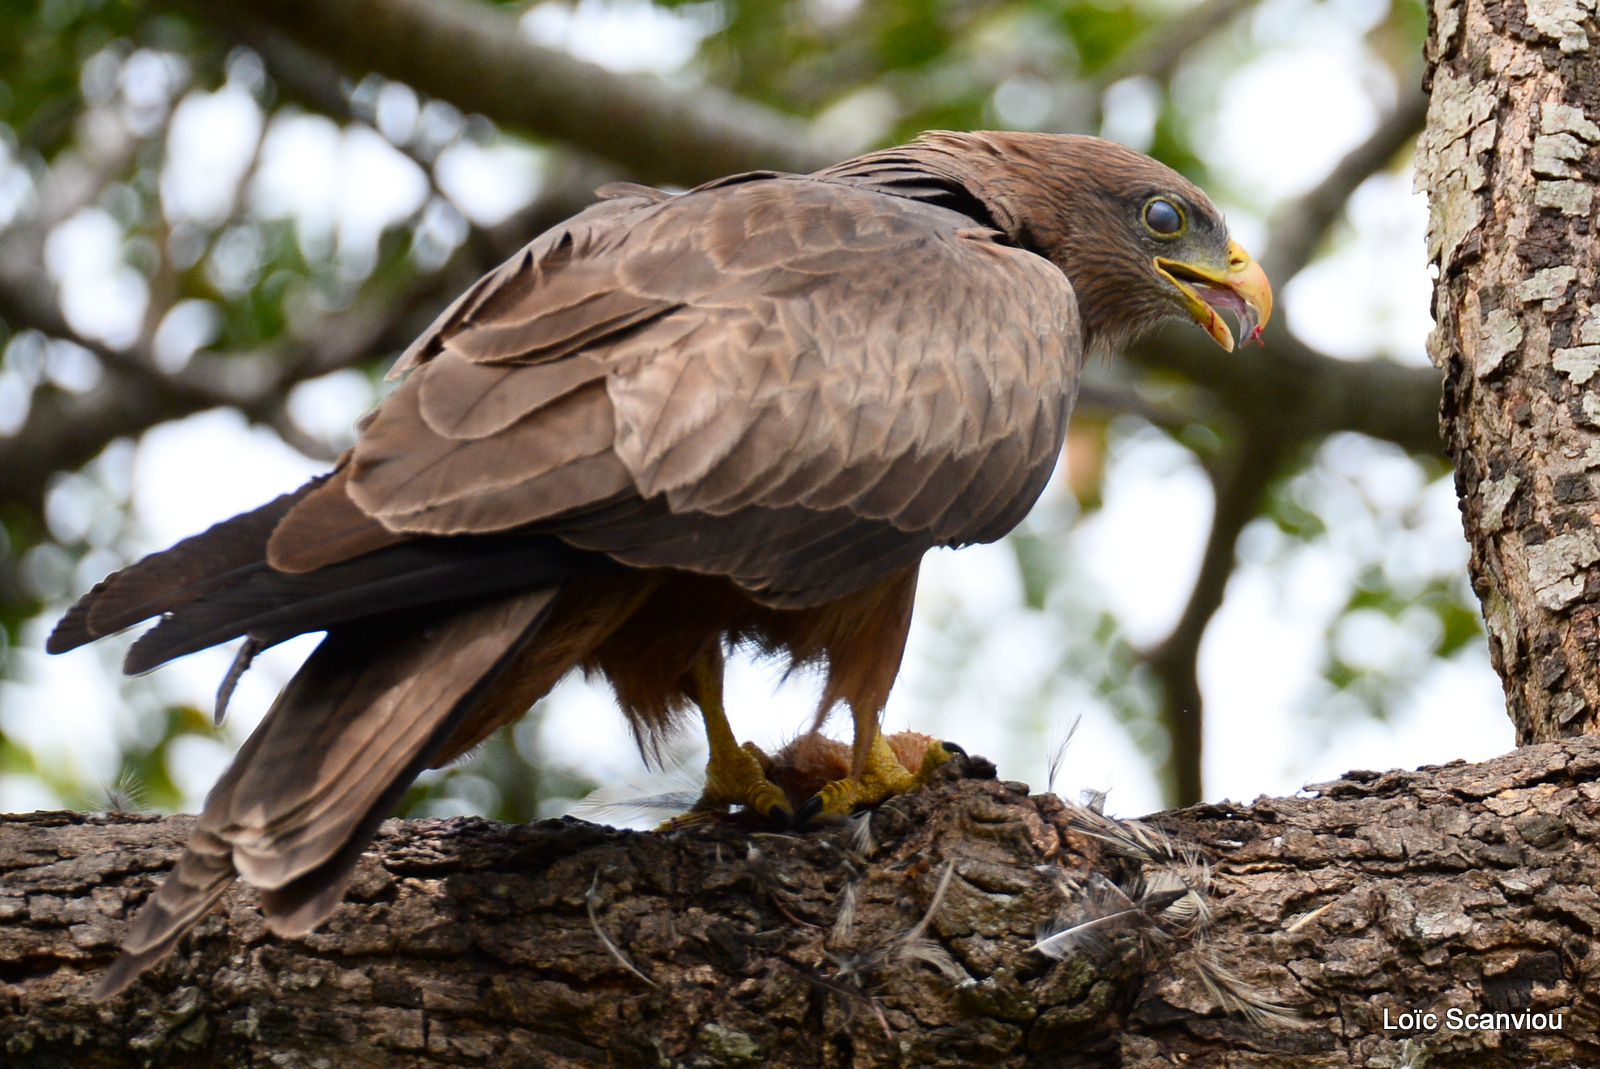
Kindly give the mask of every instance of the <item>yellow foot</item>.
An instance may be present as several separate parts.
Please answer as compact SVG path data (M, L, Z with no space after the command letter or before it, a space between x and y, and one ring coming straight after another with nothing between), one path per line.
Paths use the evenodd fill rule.
M878 733L871 747L864 769L859 777L846 777L827 783L800 810L800 820L845 817L859 807L879 804L889 798L922 786L932 772L951 758L954 754L937 740L913 732L901 732L890 738ZM909 766L915 764L915 773Z
M776 824L787 826L792 819L793 809L781 788L768 779L766 772L770 762L766 755L751 742L725 752L714 751L707 765L705 786L700 797L690 811L664 823L659 830L668 830L705 822L728 812L733 805L741 805Z

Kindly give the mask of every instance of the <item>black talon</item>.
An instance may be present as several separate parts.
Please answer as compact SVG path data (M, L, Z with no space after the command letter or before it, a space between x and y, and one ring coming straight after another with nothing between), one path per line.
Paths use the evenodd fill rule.
M795 813L790 826L799 827L808 823L822 812L824 804L820 793L812 796L803 803Z

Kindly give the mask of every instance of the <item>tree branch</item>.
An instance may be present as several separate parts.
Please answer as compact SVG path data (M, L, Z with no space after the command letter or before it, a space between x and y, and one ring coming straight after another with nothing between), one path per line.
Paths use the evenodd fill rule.
M1231 354L1222 353L1203 333L1171 326L1125 352L1127 359L1145 369L1176 373L1213 393L1218 405L1288 441L1315 441L1337 431L1352 431L1397 443L1414 454L1443 455L1437 420L1441 376L1435 369L1403 366L1385 359L1342 361L1318 353L1281 327L1267 333L1264 347L1242 348Z
M1329 228L1343 213L1350 196L1368 177L1391 164L1402 150L1413 144L1424 128L1429 97L1410 84L1403 90L1399 103L1365 142L1348 153L1316 187L1293 202L1273 225L1261 263L1271 278L1284 285L1309 263Z
M1156 817L1171 844L995 779L943 777L933 788L894 800L870 816L870 843L843 829L776 835L725 825L664 834L621 832L569 820L510 827L474 818L387 823L359 867L346 902L323 928L302 940L271 937L248 891L235 889L174 955L118 999L98 1007L86 995L132 911L175 858L193 819L41 813L0 818L0 1039L9 1067L315 1065L336 1047L338 1065L746 1066L797 1069L827 1065L1046 1066L1398 1065L1407 1039L1476 1069L1590 1064L1600 1012L1600 954L1591 949L1600 876L1600 742L1586 738L1533 747L1478 765L1350 775L1307 796L1192 808ZM1457 1011L1562 1014L1560 1030L1525 1023L1451 1030L1443 1022ZM1052 959L1032 949L1040 933L1092 920L1091 934ZM1436 1012L1440 1027L1419 1033L1385 1026L1384 1013ZM1295 1021L1223 1012L1265 1002L1293 1007ZM1204 903L1202 935L1176 917Z
M682 90L659 79L617 74L529 41L519 30L516 17L505 8L462 0L227 0L230 10L257 19L327 57L357 76L374 71L528 133L563 143L616 164L641 180L688 186L727 174L765 167L806 173L837 161L844 152L821 142L806 123L708 86ZM210 6L195 6L196 14L207 18Z
M1167 83L1185 55L1199 43L1227 24L1242 11L1255 4L1258 0L1208 0L1162 22L1158 28L1149 32L1115 60L1093 76L1094 85L1102 89L1130 77L1147 77L1163 84Z
M1161 777L1169 805L1190 805L1201 801L1203 785L1203 697L1197 671L1198 652L1209 622L1221 605L1235 565L1235 546L1242 530L1259 512L1263 496L1282 464L1287 443L1260 433L1247 423L1241 440L1231 446L1219 463L1208 467L1216 499L1213 517L1197 578L1181 617L1171 633L1144 657L1162 684L1162 722L1168 735L1169 749Z

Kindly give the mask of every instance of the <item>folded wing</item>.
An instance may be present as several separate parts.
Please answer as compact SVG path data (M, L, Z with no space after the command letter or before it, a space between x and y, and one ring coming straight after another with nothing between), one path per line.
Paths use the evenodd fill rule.
M1043 258L1006 245L960 212L851 185L793 176L754 176L656 200L623 198L535 243L439 323L408 357L415 369L369 424L349 464L348 498L391 532L455 536L534 527L634 566L673 567L728 575L759 599L774 605L816 604L883 577L933 545L994 539L1016 523L1037 496L1060 448L1082 358L1075 307L1067 279Z

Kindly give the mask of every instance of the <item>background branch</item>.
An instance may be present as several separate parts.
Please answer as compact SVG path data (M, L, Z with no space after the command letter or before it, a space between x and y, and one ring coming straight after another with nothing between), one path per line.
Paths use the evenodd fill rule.
M1385 359L1343 361L1320 354L1293 336L1286 328L1273 329L1264 336L1265 347L1244 347L1231 354L1222 353L1205 335L1171 326L1127 351L1125 357L1142 368L1176 373L1212 392L1218 406L1270 426L1276 436L1299 441L1317 440L1337 431L1351 431L1394 442L1414 454L1442 455L1437 419L1440 375L1434 368L1406 367Z
M526 39L508 8L459 0L228 0L228 10L256 19L319 52L358 78L371 70L490 117L503 126L560 142L618 165L640 180L686 186L731 173L764 167L806 173L838 161L846 152L823 142L808 124L712 87L678 88L656 78L617 74ZM203 18L210 5L193 8Z
M1127 78L1147 77L1164 84L1169 81L1182 59L1198 44L1232 21L1239 14L1259 0L1205 0L1149 32L1119 57L1096 74L1094 84L1102 89Z
M1235 564L1235 547L1241 531L1258 514L1265 493L1282 466L1289 444L1251 424L1245 424L1238 441L1228 446L1223 456L1206 466L1214 491L1213 517L1199 571L1180 619L1170 634L1143 657L1161 682L1162 722L1168 735L1169 752L1161 773L1169 805L1192 805L1203 797L1203 698L1198 676L1198 653L1209 623L1223 601Z
M1282 287L1309 263L1329 229L1342 216L1350 196L1367 178L1391 165L1399 153L1413 145L1424 128L1429 97L1410 83L1402 91L1398 104L1366 141L1347 154L1317 186L1291 203L1274 223L1260 262L1271 277Z

